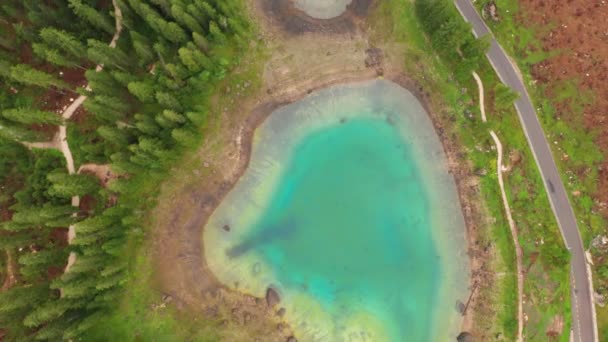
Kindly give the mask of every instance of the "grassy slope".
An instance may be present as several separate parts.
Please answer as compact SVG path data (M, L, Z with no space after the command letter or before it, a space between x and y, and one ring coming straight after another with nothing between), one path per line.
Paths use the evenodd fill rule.
M552 28L551 24L546 27L535 27L522 25L515 19L520 10L517 0L505 0L500 3L499 13L502 19L499 23L488 22L500 43L516 61L528 85L528 89L537 107L540 120L552 142L553 151L555 156L567 154L569 158L556 158L563 179L567 180L565 185L569 192L580 191L582 196L576 197L571 195L570 199L577 217L583 240L587 248L593 236L604 233L607 222L593 210L594 203L590 195L597 191L598 177L597 168L603 157L600 151L595 147L594 140L596 132L590 132L583 126L583 106L592 101L594 94L581 91L575 84L574 80L554 85L552 92L548 92L546 87L536 86L530 72L534 64L561 52L557 51L543 51L539 36ZM600 340L608 335L608 308L597 307L598 323L600 330ZM563 102L569 103L571 114L564 120L557 119L555 115L555 106ZM476 5L481 8L486 1L482 1ZM584 177L576 176L584 173Z
M421 83L434 97L433 109L446 119L455 122L452 128L465 148L468 159L472 161L474 169L487 171L487 176L480 178L481 193L490 215L495 221L482 239L492 240L497 252L493 265L499 276L493 290L483 294L496 311L496 317L476 317L480 327L494 333L501 333L509 340L515 336L516 326L516 279L514 273L514 251L507 223L504 215L495 173L495 153L491 149L492 144L488 133L490 128L496 131L506 148L506 155L513 151L521 156L521 161L506 174L506 184L515 219L520 231L520 239L525 257L525 267L530 269L525 281L526 302L534 305L524 307L529 319L524 332L530 340L546 340L545 329L553 315L560 314L565 317L566 324L565 331L569 331L569 297L567 264L560 236L538 173L514 109L498 114L494 109L494 92L498 79L487 62L478 72L482 77L486 90L486 103L489 120L488 124L484 124L479 120L477 104L477 87L472 78L462 85L463 89L452 81L451 73L435 56L418 25L411 2L401 1L386 1L381 3L375 19L381 37L387 37L403 45L407 73ZM555 249L551 250L537 245L541 239L552 242ZM557 254L557 258L551 258L552 253ZM562 339L568 338L564 333Z

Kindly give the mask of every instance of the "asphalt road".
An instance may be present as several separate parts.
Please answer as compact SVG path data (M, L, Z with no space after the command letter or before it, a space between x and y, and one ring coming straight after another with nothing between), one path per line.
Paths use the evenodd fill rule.
M584 251L575 216L559 174L548 143L524 84L518 76L518 72L502 48L492 36L490 49L486 55L502 82L520 94L520 98L514 103L530 147L532 151L544 182L546 191L565 243L571 254L572 329L574 341L579 342L597 342L597 335L594 320L594 313L586 260ZM455 0L455 4L465 19L472 24L474 33L478 38L492 33L469 0Z

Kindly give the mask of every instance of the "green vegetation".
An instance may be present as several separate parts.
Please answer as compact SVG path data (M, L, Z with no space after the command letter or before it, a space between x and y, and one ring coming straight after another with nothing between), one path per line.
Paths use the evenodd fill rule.
M512 0L500 1L498 12L501 21L486 20L488 24L501 44L516 61L528 86L527 88L537 108L537 112L544 128L550 138L555 158L570 195L570 201L574 208L585 247L590 249L595 263L593 271L595 292L608 296L608 250L601 248L593 248L590 241L598 235L606 235L607 221L598 212L592 196L598 192L599 170L604 157L602 151L597 148L595 141L599 132L584 126L583 109L585 105L593 102L595 94L580 89L574 80L542 85L535 82L531 74L532 67L537 63L567 51L544 51L540 37L552 29L554 24L550 23L543 27L524 25L517 19L521 14L518 1ZM600 341L608 335L608 331L601 328L608 326L608 307L602 308L597 306L600 331ZM488 1L477 1L477 6L480 11ZM560 115L556 109L561 106L569 115ZM581 194L574 197L573 193Z
M564 247L539 175L516 114L512 106L513 95L501 85L488 62L481 56L485 43L474 43L471 31L451 2L446 0L436 0L415 3L388 1L382 3L375 19L378 39L393 37L397 43L401 43L406 56L405 65L407 73L411 75L430 93L433 111L441 117L443 122L452 122L446 135L455 134L466 152L466 159L471 160L471 167L479 176L479 186L490 218L489 231L480 231L479 243L483 246L490 246L495 256L492 267L498 274L491 289L482 294L490 307L475 318L491 339L500 333L508 340L514 340L516 332L516 286L514 249L500 196L495 169L496 156L489 133L493 128L500 137L510 161L505 160L510 169L505 175L506 188L516 224L520 233L520 243L524 252L525 284L524 294L526 301L523 309L529 318L523 333L531 340L546 340L545 330L554 314L563 315L565 324L564 331L568 331L570 315L568 277L568 254ZM486 110L489 122L484 125L479 118L477 87L470 73L474 69L483 78L486 94ZM562 334L561 339L567 339L567 334Z
M178 326L171 314L147 318L141 323L141 310L151 294L136 284L149 277L138 252L145 230L145 211L155 206L155 196L170 167L187 150L197 147L201 141L199 133L209 115L210 99L219 83L239 63L242 52L247 50L251 29L242 14L244 10L240 1L198 0L191 1L175 0L158 1L116 0L123 16L119 16L109 1L100 9L97 1L87 0L54 1L52 5L34 0L18 1L4 1L0 7L0 151L1 221L2 250L14 253L18 262L17 284L0 295L0 325L7 340L113 339L122 340L194 337L186 331L193 327ZM119 177L106 189L91 175L67 175L63 154L53 149L27 151L20 141L45 141L62 121L52 103L45 103L39 99L56 94L76 97L75 92L87 95L85 125L68 124L68 142L75 152L77 165L87 163L109 164ZM79 208L70 206L72 196L87 196L94 199L93 203ZM115 47L107 46L116 29L115 20L121 20L123 29ZM213 332L202 328L195 337L199 340L213 339ZM66 240L67 228L75 224L77 235L70 245ZM68 272L64 272L69 253L75 253L77 259ZM90 83L90 89L78 88L85 76ZM101 72L92 71L98 63L105 65ZM141 327L135 331L125 321ZM125 298L125 284L130 290ZM68 73L77 77L63 78Z

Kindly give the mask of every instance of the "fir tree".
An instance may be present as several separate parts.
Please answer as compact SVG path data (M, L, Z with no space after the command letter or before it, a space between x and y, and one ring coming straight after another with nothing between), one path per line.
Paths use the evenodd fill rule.
M47 28L40 30L40 36L45 44L60 49L68 55L78 60L82 59L86 57L86 48L84 44L79 41L70 33L52 28Z
M44 88L54 87L59 88L68 88L68 86L65 82L61 81L50 75L42 71L37 70L28 65L24 64L21 64L10 67L10 74L11 78L17 82L22 83L28 85L33 85L38 86Z
M44 111L39 110L31 108L14 108L2 111L2 116L7 119L12 121L21 123L26 124L46 124L59 125L63 123L62 117L58 114L50 112Z
M85 4L80 0L69 0L70 6L76 15L83 19L88 21L94 26L101 29L106 32L110 34L114 34L115 28L111 18L107 15L101 13L94 8Z
M99 190L99 181L93 176L83 174L73 175L69 175L65 173L50 173L47 177L53 184L49 190L49 193L54 196L69 198L73 196L81 196L87 194L91 194Z

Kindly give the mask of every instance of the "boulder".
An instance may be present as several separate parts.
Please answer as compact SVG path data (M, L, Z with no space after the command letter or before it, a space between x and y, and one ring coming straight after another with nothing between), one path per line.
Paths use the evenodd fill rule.
M277 291L271 287L269 287L266 292L266 302L268 307L271 308L280 302L280 297Z
M493 22L498 22L500 19L497 12L498 9L495 1L489 1L483 8L482 13L483 17L486 18L490 18Z
M461 332L457 337L457 341L460 342L474 342L475 340L473 337L473 335L467 332Z

